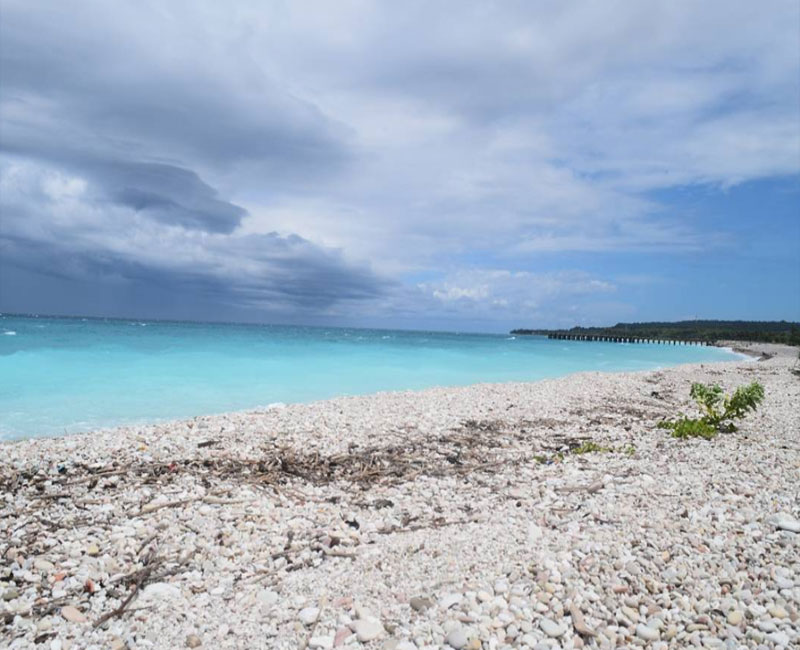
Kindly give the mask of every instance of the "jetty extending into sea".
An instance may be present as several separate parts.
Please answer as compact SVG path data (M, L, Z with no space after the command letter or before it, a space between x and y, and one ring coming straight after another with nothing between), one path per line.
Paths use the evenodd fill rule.
M550 333L546 335L550 339L585 341L594 341L624 343L640 343L653 344L676 345L713 345L713 343L707 341L691 340L659 339L655 339L625 336L611 336L580 334L558 333Z
M625 343L644 343L670 345L700 345L713 346L725 341L733 341L771 343L800 346L800 323L788 321L753 321L689 320L690 321L621 323L609 327L577 326L566 329L531 329L523 328L511 330L512 335L535 335L546 336L551 339L583 341L595 341Z

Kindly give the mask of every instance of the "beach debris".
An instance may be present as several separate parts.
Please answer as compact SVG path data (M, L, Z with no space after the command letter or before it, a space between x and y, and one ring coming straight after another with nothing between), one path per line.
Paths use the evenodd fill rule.
M126 577L132 582L132 586L128 595L121 603L118 607L103 615L93 622L93 627L97 628L101 626L109 620L122 615L142 588L145 583L150 577L153 571L163 562L163 558L158 558L152 553L148 553L143 560L143 568Z
M601 481L597 481L588 485L568 486L558 487L554 489L558 492L564 493L575 492L586 492L590 494L596 493L604 488L604 483Z

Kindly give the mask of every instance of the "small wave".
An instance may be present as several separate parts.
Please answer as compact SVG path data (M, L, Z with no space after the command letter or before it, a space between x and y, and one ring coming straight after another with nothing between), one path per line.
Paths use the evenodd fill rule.
M508 336L506 340L516 340L516 337L514 336L510 336L509 338Z
M385 335L381 337L384 340L391 339L392 337L393 336Z
M4 330L4 335L10 336L14 336L18 333L16 331L10 330L6 330L5 332Z

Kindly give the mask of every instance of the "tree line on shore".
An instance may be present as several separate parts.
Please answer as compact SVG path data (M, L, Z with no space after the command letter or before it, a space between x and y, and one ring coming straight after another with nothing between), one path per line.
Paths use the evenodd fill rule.
M723 340L749 341L779 343L800 346L800 323L787 321L751 321L693 320L691 321L627 323L619 323L611 327L574 327L570 329L513 329L510 334L529 335L543 335L560 334L640 338L647 339L713 342Z

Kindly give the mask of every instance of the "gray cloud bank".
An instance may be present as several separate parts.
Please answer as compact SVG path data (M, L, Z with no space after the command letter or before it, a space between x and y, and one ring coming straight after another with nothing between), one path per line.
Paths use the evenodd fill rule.
M797 4L779 1L765 9L746 2L582 3L363 3L59 2L1 1L0 32L0 309L23 305L43 310L73 290L76 308L93 303L124 311L109 295L138 296L130 304L147 315L320 319L379 314L422 319L436 313L488 319L496 312L510 321L560 309L569 316L577 301L606 301L614 281L573 268L538 268L538 260L559 252L695 250L724 238L679 215L667 215L649 193L686 184L726 185L799 171ZM167 310L170 300L188 307Z

